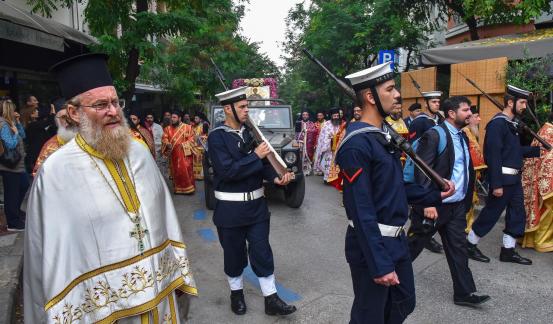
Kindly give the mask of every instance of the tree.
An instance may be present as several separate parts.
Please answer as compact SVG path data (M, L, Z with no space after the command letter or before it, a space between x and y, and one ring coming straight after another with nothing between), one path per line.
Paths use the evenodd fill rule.
M301 49L306 47L338 76L344 76L350 73L373 65L376 59L376 54L381 49L395 49L402 48L411 54L417 53L420 44L427 42L426 33L433 29L429 21L399 9L399 0L375 0L371 1L353 0L332 1L314 0L309 5L299 4L291 10L287 18L287 39L284 45L286 53L286 76L281 86L281 94L297 107L307 106L327 109L332 106L346 106L350 101L336 89L336 85L321 71L303 56Z
M164 1L157 11L151 10L153 2L148 0L124 1L97 0L88 2L84 12L91 34L100 41L95 50L107 53L110 57L110 67L115 76L117 88L122 91L124 98L130 102L135 90L135 82L140 72L139 63L152 57L155 52L156 43L163 38L180 35L185 35L198 28L201 22L195 15L202 8L193 1L184 1L172 0ZM28 0L34 6L32 11L37 11L43 15L50 16L53 10L57 9L57 5L69 7L74 3L80 2L82 0Z
M526 0L522 1L518 0L400 0L400 7L414 14L444 22L447 20L450 15L454 15L458 17L468 26L471 40L479 40L478 23L491 24L511 23L520 24L524 24L528 23L545 12L550 13L553 11L549 0Z
M206 99L219 90L209 59L210 55L220 64L229 77L234 77L239 71L249 73L263 73L276 70L273 63L265 56L261 55L257 44L249 42L238 35L238 24L244 13L244 1L220 0L167 0L163 1L143 0L95 0L88 2L84 13L92 35L99 39L99 44L93 50L108 53L110 68L118 89L129 102L132 98L137 78L144 82L155 83L168 90L171 96L184 104L192 104L199 93ZM69 6L82 0L29 0L34 6L33 10L48 17L59 6ZM253 67L252 62L259 63Z

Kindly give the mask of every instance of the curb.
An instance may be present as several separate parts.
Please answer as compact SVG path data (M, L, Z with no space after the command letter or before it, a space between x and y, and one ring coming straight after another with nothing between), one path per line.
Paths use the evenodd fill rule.
M15 320L15 313L18 293L20 286L20 281L23 265L23 244L24 232L10 235L16 235L15 241L13 245L1 248L0 249L0 324L4 324L13 323Z

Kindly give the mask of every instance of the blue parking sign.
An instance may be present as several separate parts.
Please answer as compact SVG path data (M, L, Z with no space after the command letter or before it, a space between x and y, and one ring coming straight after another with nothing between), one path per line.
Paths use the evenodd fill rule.
M379 50L378 55L378 64L386 63L392 61L391 68L394 69L395 57L395 51L393 50Z

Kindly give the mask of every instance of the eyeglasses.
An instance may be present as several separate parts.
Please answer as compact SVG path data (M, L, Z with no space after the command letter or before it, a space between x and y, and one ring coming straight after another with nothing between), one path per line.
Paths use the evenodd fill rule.
M80 105L80 107L87 107L92 108L96 110L96 112L106 112L112 106L116 108L117 109L119 108L124 109L125 107L125 100L123 99L116 99L118 100L106 101L100 102L93 105Z

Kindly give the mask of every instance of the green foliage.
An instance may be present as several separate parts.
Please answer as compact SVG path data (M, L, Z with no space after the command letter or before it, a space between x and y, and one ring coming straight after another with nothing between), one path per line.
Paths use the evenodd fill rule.
M545 12L550 12L551 8L550 1L546 0L530 0L518 1L492 0L462 0L466 15L471 15L479 18L487 24L503 23L508 22L518 24L524 24L528 23Z
M549 97L553 87L550 75L553 71L553 54L542 58L530 58L519 60L509 62L507 70L507 83L520 88L531 91L536 99L536 113L538 118L542 124L547 121L547 117L551 110L551 101ZM527 123L535 128L534 122L530 121ZM533 99L530 103L533 104Z
M92 35L98 39L99 44L92 46L93 50L106 53L110 56L109 64L118 91L125 93L127 98L131 96L137 79L141 82L158 85L167 90L173 101L182 106L193 105L198 98L208 100L222 89L214 74L209 58L212 57L219 65L228 78L227 82L228 86L233 78L275 76L277 69L267 56L259 53L259 46L244 39L238 35L238 24L244 13L244 0L167 0L163 1L141 0L95 0L88 1L84 14ZM33 7L33 11L48 17L60 7L68 7L83 0L27 0ZM167 8L154 13L148 10L154 3Z
M301 48L307 48L337 75L342 77L350 73L370 66L375 62L378 51L382 49L397 49L402 48L414 55L421 44L428 42L425 33L431 30L433 21L401 9L399 0L338 0L332 1L314 0L308 5L301 3L291 10L287 18L287 39L283 46L288 55L286 59L286 75L281 87L281 95L297 109L306 106L312 110L327 109L332 106L350 106L351 102L343 95L332 80L331 80L301 53Z
M526 0L522 1L506 0L398 0L402 9L407 11L417 17L430 19L436 22L443 22L447 21L449 13L455 15L468 25L476 37L477 22L481 22L485 24L495 24L506 23L525 24L530 22L544 13L551 13L553 9L549 0Z

